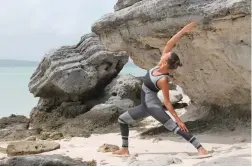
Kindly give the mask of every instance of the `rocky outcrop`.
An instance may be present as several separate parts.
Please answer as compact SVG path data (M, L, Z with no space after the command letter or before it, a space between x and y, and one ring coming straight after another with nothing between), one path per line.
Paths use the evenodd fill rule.
M12 114L10 117L4 117L0 119L0 141L17 140L21 140L26 138L30 136L38 134L38 131L36 130L29 129L29 122L30 122L28 118L24 116L21 116Z
M88 93L89 97L99 89L103 89L106 85L110 83L114 77L116 77L128 60L128 55L124 52L111 52L106 50L104 46L100 43L99 38L94 34L88 34L83 36L78 44L73 46L64 46L56 50L45 55L45 56L32 76L29 84L29 88L30 92L34 94L35 97L41 97L46 98L66 96L74 99L80 96L85 97Z
M8 144L7 149L7 154L11 156L20 155L36 154L46 152L55 150L60 148L60 144L54 142L42 141L21 141L17 142L13 142Z
M109 126L117 125L117 120L119 115L129 109L140 103L140 89L142 82L141 80L131 75L120 75L115 78L104 89L99 92L99 96L95 98L82 102L62 102L57 108L50 111L51 106L55 106L59 104L59 100L40 100L38 106L33 109L30 115L30 124L33 129L40 129L46 132L41 132L39 138L43 140L50 139L55 139L50 136L52 131L57 131L64 136L70 136L89 137L93 133L103 133L111 131L109 128Z
M141 0L118 0L115 6L114 5L114 10L117 11L127 7L131 6L136 3L140 1L143 1Z
M96 162L92 161L88 162L85 162L78 160L73 159L67 156L57 155L27 155L25 156L18 156L8 157L2 160L0 160L0 166L96 166Z
M101 134L106 133L110 133L115 130L118 129L118 119L119 115L126 111L128 109L134 107L134 102L128 99L118 99L116 100L114 99L113 103L109 104L103 103L95 106L89 111L88 112L66 122L59 130L60 131L65 135L75 136L82 137L89 137L92 133ZM116 126L116 129L111 127Z
M45 55L43 59L32 76L29 85L30 92L34 94L35 97L40 97L39 101L37 106L33 108L30 114L30 127L33 129L38 129L42 130L39 138L48 139L56 139L49 136L43 135L56 131L65 136L69 134L75 136L88 136L90 129L88 124L89 118L84 119L88 121L83 121L83 117L87 117L95 112L92 110L96 105L103 104L108 106L104 108L104 113L108 113L108 117L114 116L114 110L110 107L114 105L117 111L125 111L124 107L133 107L136 103L130 99L137 99L136 97L139 91L139 86L142 82L131 76L127 76L123 78L118 77L114 79L116 77L128 60L128 56L125 51L119 52L109 52L100 42L98 36L93 33L83 36L78 44L73 46L63 46L56 50ZM124 80L121 87L125 88L121 91L130 91L128 95L124 92L120 93L115 84L114 83L118 80ZM114 103L122 100L125 103L120 107ZM103 116L105 121L105 114L95 115L99 118ZM113 94L114 89L119 94ZM85 134L81 132L85 130Z
M199 1L191 0L146 0L135 3L132 1L120 0L117 4L131 4L121 6L116 8L117 12L107 14L95 22L92 27L92 31L98 34L103 44L111 51L128 51L135 64L143 68L148 69L154 66L159 60L162 51L166 43L175 33L192 20L197 20L197 26L193 32L185 35L176 45L174 51L178 53L184 66L174 72L174 76L180 81L180 85L195 104L225 107L233 107L241 106L250 113L251 93L250 84L251 80L250 76L251 72L250 64L251 60L250 19L251 12L249 0L230 1L214 0L203 0Z

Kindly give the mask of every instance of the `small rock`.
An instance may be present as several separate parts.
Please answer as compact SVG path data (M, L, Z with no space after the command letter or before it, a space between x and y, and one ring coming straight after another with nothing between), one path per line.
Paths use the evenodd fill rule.
M42 132L39 138L39 139L44 140L48 139L51 133L49 132Z
M132 155L132 157L136 157L140 156L136 153Z
M47 152L58 149L60 148L60 144L54 142L40 141L21 141L17 142L13 142L9 144L8 143L7 150L7 154L11 156L20 155L36 154L44 152Z
M155 143L157 143L163 139L159 138L154 138L152 142Z
M99 147L98 152L105 152L103 153L108 152L113 152L119 150L119 147L115 145L107 144L103 144L103 145Z
M87 163L87 166L96 166L97 164L98 163L94 160L90 161L85 162Z
M24 140L27 141L36 141L37 139L37 137L35 136L32 136L28 137Z
M246 139L243 137L238 137L233 139L235 140L233 141L238 142L242 142L240 143L245 142L246 142Z
M54 140L58 140L63 138L63 134L59 132L54 132L50 134L49 137L50 139Z
M0 166L92 166L96 165L96 162L94 160L89 162L85 162L77 160L75 160L67 156L57 155L27 155L23 156L17 156L4 158L4 159L0 161Z
M175 157L173 157L173 160L175 164L181 164L182 162L183 161L179 158Z

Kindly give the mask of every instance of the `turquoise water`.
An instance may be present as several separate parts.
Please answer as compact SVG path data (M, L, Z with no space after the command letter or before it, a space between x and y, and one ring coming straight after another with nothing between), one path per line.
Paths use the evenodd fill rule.
M38 98L34 98L32 94L29 92L28 88L28 84L31 76L34 71L35 71L36 67L0 67L0 117L7 116L11 114L24 115L28 116L32 108L37 105ZM135 76L142 76L145 74L145 70L143 70L137 67L133 64L127 64L121 72L121 74L131 74Z

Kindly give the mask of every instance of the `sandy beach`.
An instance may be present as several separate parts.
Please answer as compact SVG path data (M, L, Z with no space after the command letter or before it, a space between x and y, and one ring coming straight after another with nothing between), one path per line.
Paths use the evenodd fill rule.
M112 144L120 146L121 144L120 133L98 134L100 135L95 134L88 138L76 137L69 139L56 140L60 145L60 149L49 152L41 153L46 155L58 154L68 156L75 159L81 159L84 161L88 161L95 160L99 166L113 166L136 165L164 165L167 161L176 159L175 163L169 164L174 166L179 165L184 166L193 165L236 165L234 166L242 165L251 166L251 141L249 129L237 128L234 132L228 132L222 131L216 132L208 131L202 134L197 134L195 135L205 148L212 152L212 157L201 159L194 159L193 156L196 155L196 151L191 144L187 143L184 139L171 133L164 133L159 135L143 137L139 137L139 131L133 130L130 131L130 138L129 140L131 157L117 157L111 156L111 152L103 153L97 151L100 146L104 144ZM8 142L1 142L0 147L7 147ZM3 158L7 156L6 154L0 153L0 158Z

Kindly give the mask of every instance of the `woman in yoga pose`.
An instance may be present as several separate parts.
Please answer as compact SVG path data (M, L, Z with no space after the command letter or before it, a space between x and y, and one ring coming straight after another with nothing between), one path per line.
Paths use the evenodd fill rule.
M181 38L184 33L190 32L195 25L195 22L191 22L191 23L187 25L169 40L166 45L163 52L160 60L157 66L147 71L142 87L141 94L141 104L134 108L127 111L119 116L118 120L120 127L121 134L122 140L122 148L112 153L115 155L121 155L119 156L129 155L128 143L129 129L128 125L133 123L135 121L151 116L160 122L164 127L173 132L181 136L186 140L192 144L198 151L198 155L205 155L209 153L192 134L190 134L186 126L180 119L174 109L170 101L169 97L168 72L182 66L179 58L177 54L171 51L177 41ZM162 103L157 96L158 90L162 90L164 97L164 104L166 108L165 110ZM175 119L175 123L168 114L166 109L170 112Z

